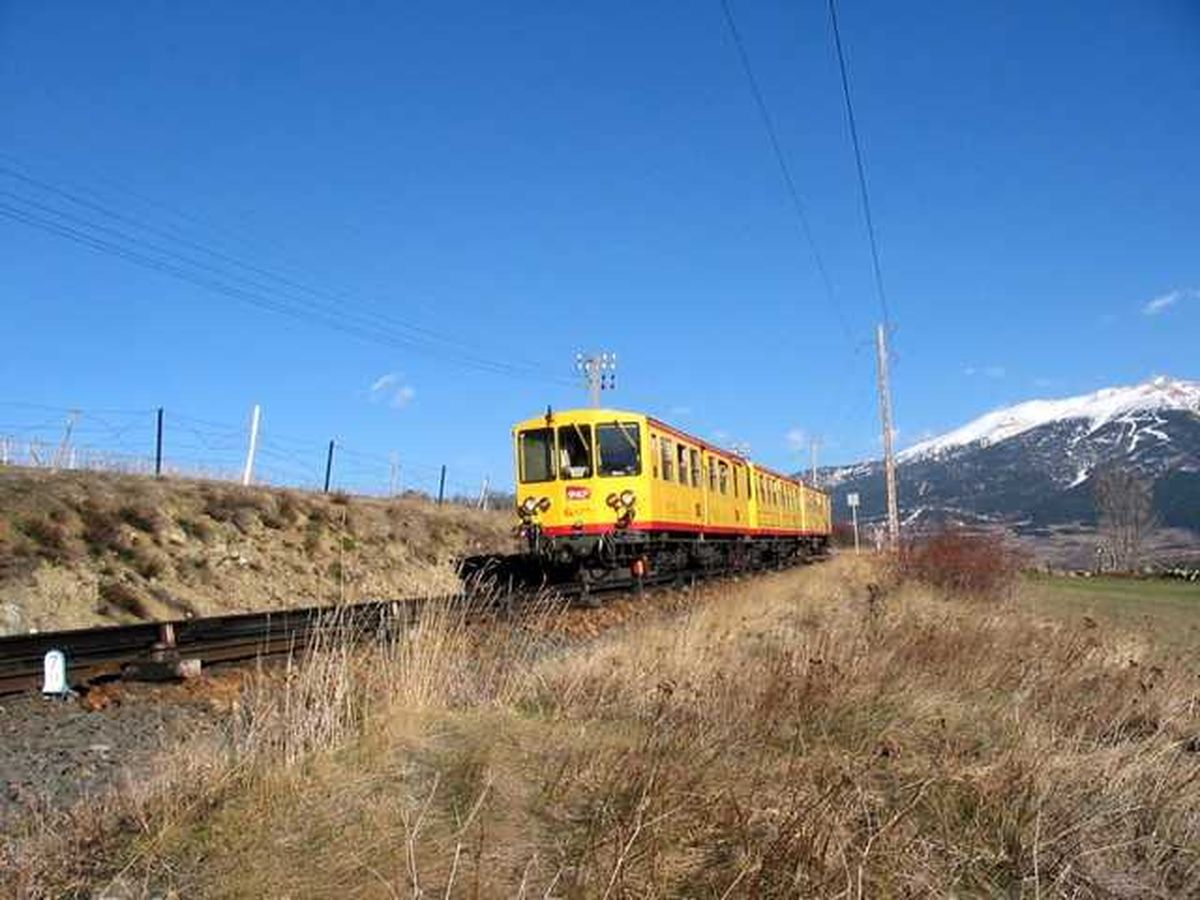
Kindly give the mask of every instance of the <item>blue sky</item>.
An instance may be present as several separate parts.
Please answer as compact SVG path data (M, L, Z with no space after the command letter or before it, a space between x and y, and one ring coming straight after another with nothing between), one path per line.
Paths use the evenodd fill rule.
M61 435L64 408L83 409L77 439L147 453L153 407L168 408L168 454L235 467L250 405L259 402L276 477L316 479L331 436L348 448L337 469L343 482L385 482L393 452L411 483L428 485L442 461L463 491L485 476L509 482L509 424L545 408L583 402L571 365L577 349L615 350L621 363L613 405L648 410L706 436L749 443L755 456L781 468L808 462L799 433L823 437L822 461L848 461L878 453L871 332L878 315L825 2L731 2L834 289L831 303L801 236L718 2L575 4L252 4L0 3L0 205L117 243L196 274L180 256L205 263L204 275L276 304L334 306L333 322L283 315L0 216L0 272L6 339L0 359L0 433ZM1157 373L1196 378L1200 327L1200 11L1191 0L1049 4L1043 2L898 4L844 0L839 8L893 318L897 423L901 446L1006 402L1136 381Z

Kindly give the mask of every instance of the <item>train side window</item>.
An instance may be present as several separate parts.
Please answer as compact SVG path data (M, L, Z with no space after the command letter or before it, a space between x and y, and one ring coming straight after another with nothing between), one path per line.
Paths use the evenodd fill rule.
M676 460L680 483L686 485L689 483L688 476L687 453L687 447L682 444L676 444Z
M659 439L657 435L651 434L651 448L652 474L655 479L659 478L660 471L659 468Z
M717 487L717 475L716 460L709 456L708 463L708 471L709 491L712 493L716 493Z
M718 463L719 477L719 492L723 495L728 493L728 477L729 467L727 463L723 460Z
M673 472L673 455L672 442L665 437L660 439L661 453L661 461L664 480L669 481L675 480Z
M689 450L690 456L690 467L691 481L694 486L698 488L703 488L702 480L701 459L699 451L693 448Z
M736 463L733 467L732 486L733 495L736 499L739 495L740 468Z

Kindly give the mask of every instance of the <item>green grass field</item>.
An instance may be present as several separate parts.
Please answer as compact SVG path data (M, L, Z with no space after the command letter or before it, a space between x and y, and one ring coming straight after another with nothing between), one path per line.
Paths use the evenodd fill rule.
M1176 581L1103 577L1088 578L1037 575L1028 577L1028 590L1022 592L1029 604L1038 611L1055 615L1088 616L1100 623L1109 623L1152 635L1155 639L1176 647L1190 647L1200 656L1200 584Z

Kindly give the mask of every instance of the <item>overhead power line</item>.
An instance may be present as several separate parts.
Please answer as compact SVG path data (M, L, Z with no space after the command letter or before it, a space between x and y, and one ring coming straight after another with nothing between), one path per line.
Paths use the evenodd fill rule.
M170 232L0 164L0 173L104 216L169 242L165 246L19 194L0 190L0 195L20 205L0 204L0 215L105 253L163 273L233 299L379 343L423 352L467 368L519 378L533 378L565 385L572 383L570 377L548 375L542 365L518 360L497 360L480 354L465 341L370 310L346 309L353 298L348 294L322 290ZM180 253L175 244L203 253L206 258Z
M844 314L836 299L830 278L817 244L807 215L776 130L774 122L755 74L743 40L731 10L728 0L721 0L725 20L737 51L741 66L745 75L783 180L790 203L799 223L802 234L807 243L822 283L828 305L837 318L848 340L852 339L851 332Z
M862 206L868 235L875 282L885 328L890 329L890 311L884 287L877 242L862 153L849 85L848 70L841 38L836 6L836 0L828 0L829 9L839 68L844 102L847 115L854 153Z

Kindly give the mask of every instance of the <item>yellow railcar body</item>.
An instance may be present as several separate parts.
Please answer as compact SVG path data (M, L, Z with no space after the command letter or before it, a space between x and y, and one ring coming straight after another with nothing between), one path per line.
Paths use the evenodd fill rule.
M829 496L789 477L776 473L644 414L612 409L580 409L554 412L518 423L513 429L518 507L526 524L535 524L543 535L551 537L636 532L682 534L704 537L825 537L831 530Z

